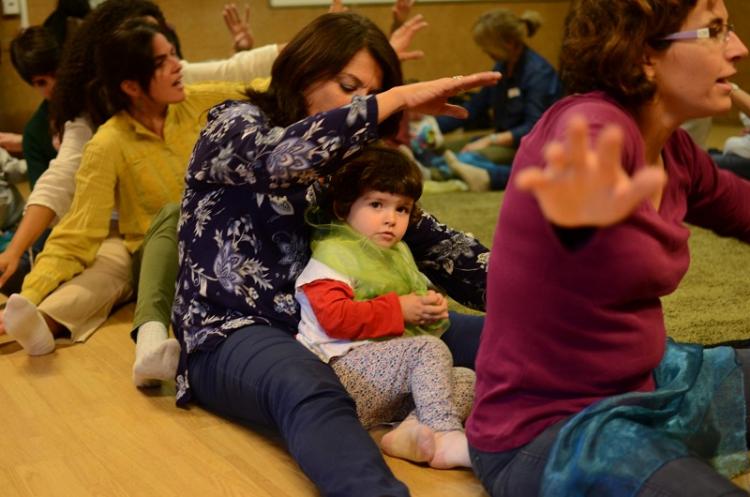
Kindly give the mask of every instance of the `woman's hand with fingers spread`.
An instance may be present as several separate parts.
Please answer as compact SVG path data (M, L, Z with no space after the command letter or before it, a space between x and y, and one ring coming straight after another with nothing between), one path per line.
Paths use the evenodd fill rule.
M501 78L501 73L489 71L463 76L457 76L395 87L377 95L379 114L378 118L380 123L395 112L407 109L426 114L439 115L446 115L458 118L467 118L468 112L463 107L447 103L449 98L472 88L493 85Z
M595 148L590 148L588 123L582 116L576 116L568 124L566 145L555 141L548 145L545 151L546 168L542 169L535 167L528 168L518 174L516 184L519 189L532 193L536 198L545 217L551 222L561 227L606 226L614 224L625 218L643 201L652 197L665 186L666 176L662 168L655 166L643 167L631 177L623 170L621 163L623 132L617 127L611 126L604 129L598 138Z
M233 38L233 46L236 52L253 49L254 44L254 38L250 29L250 9L249 5L245 5L245 13L244 20L240 15L236 5L233 3L224 5L223 16L226 26Z
M424 56L424 52L420 50L409 50L413 38L418 31L428 26L428 23L424 20L422 15L416 15L402 25L391 34L389 41L391 45L401 61L420 59Z

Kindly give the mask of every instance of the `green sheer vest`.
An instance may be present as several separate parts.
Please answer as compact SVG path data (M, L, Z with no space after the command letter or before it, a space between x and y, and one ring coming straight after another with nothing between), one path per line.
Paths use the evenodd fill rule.
M325 225L316 225L311 243L312 257L345 276L352 278L355 300L364 301L392 292L402 296L411 293L424 294L428 291L428 280L418 269L409 248L404 242L399 242L389 249L380 247L345 224L339 222ZM439 336L450 326L448 320L442 320L428 325L421 326L406 324L404 336L413 336L427 334Z

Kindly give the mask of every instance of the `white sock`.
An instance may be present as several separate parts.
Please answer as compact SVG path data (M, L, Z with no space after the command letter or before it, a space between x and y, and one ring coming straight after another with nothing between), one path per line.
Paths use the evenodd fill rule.
M179 342L173 338L168 338L168 332L166 328L161 322L150 321L141 325L138 330L136 347L135 360L133 367L133 382L138 387L146 387L158 385L160 381L174 379L179 359L180 347Z
M51 353L55 348L54 338L42 315L38 311L36 306L27 299L19 294L12 294L9 298L3 316L7 334L14 338L24 349L28 354L33 356Z

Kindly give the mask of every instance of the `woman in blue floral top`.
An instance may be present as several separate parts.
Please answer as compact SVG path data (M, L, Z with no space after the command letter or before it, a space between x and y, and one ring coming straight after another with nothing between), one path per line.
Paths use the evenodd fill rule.
M447 98L467 89L497 82L499 73L484 73L403 86L399 62L385 36L372 22L353 13L323 15L301 31L280 54L273 67L271 85L267 93L248 92L249 101L228 101L212 109L189 164L179 226L180 270L172 322L183 347L177 379L177 405L193 400L211 411L244 422L277 428L295 459L325 496L408 496L408 489L391 474L373 441L358 422L355 406L331 369L294 339L300 314L294 298L294 282L309 259L309 235L303 214L315 195L312 186L339 166L340 161L382 136L395 133L402 109L462 116L465 110L447 103ZM425 273L458 300L476 307L483 307L487 250L471 237L452 231L426 214L405 239ZM460 351L472 365L478 333L464 337L473 349ZM433 306L424 314L443 312L442 307Z

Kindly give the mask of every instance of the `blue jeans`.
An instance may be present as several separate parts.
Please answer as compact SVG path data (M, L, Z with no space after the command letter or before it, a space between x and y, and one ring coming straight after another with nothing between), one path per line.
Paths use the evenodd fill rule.
M291 454L305 473L318 487L322 495L330 497L366 497L407 496L409 492L405 485L396 479L385 463L377 446L358 421L354 403L331 368L295 340L289 332L267 326L250 326L234 331L216 350L194 354L189 357L189 375L194 399L208 410L247 425L269 427L278 431ZM455 352L454 359L464 365L473 364L483 323L483 316L468 316L451 313L452 327L445 334L446 344Z
M478 152L458 152L455 157L461 162L486 170L490 179L490 190L497 191L505 189L510 176L511 165L499 164L493 162ZM439 170L442 176L450 178L455 176L445 160L441 157L434 157L430 163L431 166Z
M493 453L480 451L470 446L469 451L473 470L491 497L520 496L538 496L549 453L556 439L557 434L568 419L564 419L548 428L526 445L509 451ZM668 462L648 478L638 493L638 497L737 497L750 495L717 472L703 460L692 457L686 457ZM742 366L745 379L745 397L746 403L750 398L750 353L750 349L736 349L737 357Z

